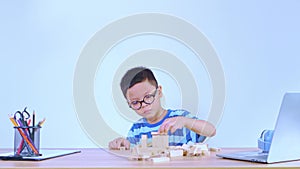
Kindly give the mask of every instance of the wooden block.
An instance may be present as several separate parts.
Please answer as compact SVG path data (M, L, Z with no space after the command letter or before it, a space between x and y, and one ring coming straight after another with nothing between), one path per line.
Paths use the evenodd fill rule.
M168 157L154 157L150 159L152 160L151 161L155 163L164 162L169 162L170 160L170 158Z
M187 155L192 156L197 156L206 155L210 155L210 152L209 152L207 144L206 144L199 143L195 144L191 146L190 147L188 150L188 151Z
M180 157L184 155L182 154L184 154L182 149L178 149L174 150L169 150L170 157Z
M141 140L141 146L142 148L146 148L147 146L147 139L148 141L147 135L142 135Z
M169 136L166 134L158 134L156 133L152 135L152 147L154 148L158 148L165 149L169 147Z
M202 155L207 156L211 155L210 154L210 151L206 150L202 150Z
M130 161L131 160L140 161L145 161L150 159L150 156L145 155L141 155L139 156L129 156Z
M209 150L213 152L217 152L222 150L221 149L216 147L210 147Z
M119 150L124 151L127 149L123 146L122 145L119 149Z
M186 144L183 144L181 147L182 149L188 151L190 148L190 146Z

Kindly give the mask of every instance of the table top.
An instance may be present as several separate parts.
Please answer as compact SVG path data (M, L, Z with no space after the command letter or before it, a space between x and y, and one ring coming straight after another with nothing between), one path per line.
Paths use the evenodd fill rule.
M10 161L0 160L0 168L5 168L9 169L14 168L62 168L79 168L83 169L92 168L156 168L222 168L276 168L300 168L300 161L285 162L281 163L267 164L262 164L242 161L232 160L225 159L217 157L215 152L211 152L210 156L190 157L177 157L173 158L168 162L154 163L150 161L139 161L131 160L126 157L127 151L122 152L118 151L109 151L105 149L95 148L86 148L82 149L75 149L77 150L81 150L81 153L78 153L69 155L46 160L40 161ZM226 153L235 151L239 151L254 150L253 148L222 148L219 153ZM9 151L9 149L0 149L0 153L4 153Z

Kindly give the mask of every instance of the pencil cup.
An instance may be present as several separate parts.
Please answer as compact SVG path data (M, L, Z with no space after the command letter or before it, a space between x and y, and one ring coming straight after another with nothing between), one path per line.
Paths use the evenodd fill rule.
M35 126L36 127L30 126L28 127L14 127L14 155L17 156L30 157L34 156L38 156L40 155L39 151L40 145L40 131L41 127Z

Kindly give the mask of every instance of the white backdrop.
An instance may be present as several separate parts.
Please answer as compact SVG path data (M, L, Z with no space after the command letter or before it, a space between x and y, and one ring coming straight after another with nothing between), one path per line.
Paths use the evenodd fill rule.
M300 59L299 55L300 33L299 13L300 2L296 0L280 1L266 1L250 0L241 2L237 0L219 1L175 1L171 0L159 1L83 1L14 1L0 1L0 78L0 148L13 147L13 129L7 115L28 106L29 111L36 111L38 121L45 117L46 121L41 131L41 147L93 147L97 146L85 133L77 118L73 95L73 83L75 67L82 50L90 38L98 31L110 23L127 16L142 13L162 13L178 17L192 24L208 38L217 53L225 74L226 88L226 100L222 118L217 127L217 135L207 141L211 145L222 147L244 147L255 146L260 133L264 129L270 129L274 127L283 94L287 91L300 91ZM195 77L199 91L199 116L205 118L211 103L211 85L206 71L201 62L196 60L194 54L183 45L169 38L151 35L147 35L126 40L113 48L106 56L98 70L95 79L95 97L98 105L105 103L103 118L117 132L121 135L125 135L130 126L130 122L120 123L118 115L112 110L111 93L107 88L111 88L111 75L106 72L114 72L126 57L140 50L152 48L168 51L175 55L188 67ZM163 85L165 106L169 108L180 108L181 98L180 89L176 83L166 72L155 70L159 82Z

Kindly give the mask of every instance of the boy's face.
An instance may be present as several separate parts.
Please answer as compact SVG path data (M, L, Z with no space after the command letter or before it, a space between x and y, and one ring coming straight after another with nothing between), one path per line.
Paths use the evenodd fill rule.
M144 81L136 84L127 90L126 95L127 100L129 104L132 103L137 103L138 108L140 104L141 105L140 109L134 111L136 112L136 113L145 118L148 119L156 118L157 115L161 109L160 99L162 95L161 89L160 85L157 89L157 91L155 86L151 84L148 80ZM153 96L154 101L150 104L145 103L140 101L146 101L150 100L151 102L151 98L149 99L149 96L152 97Z

